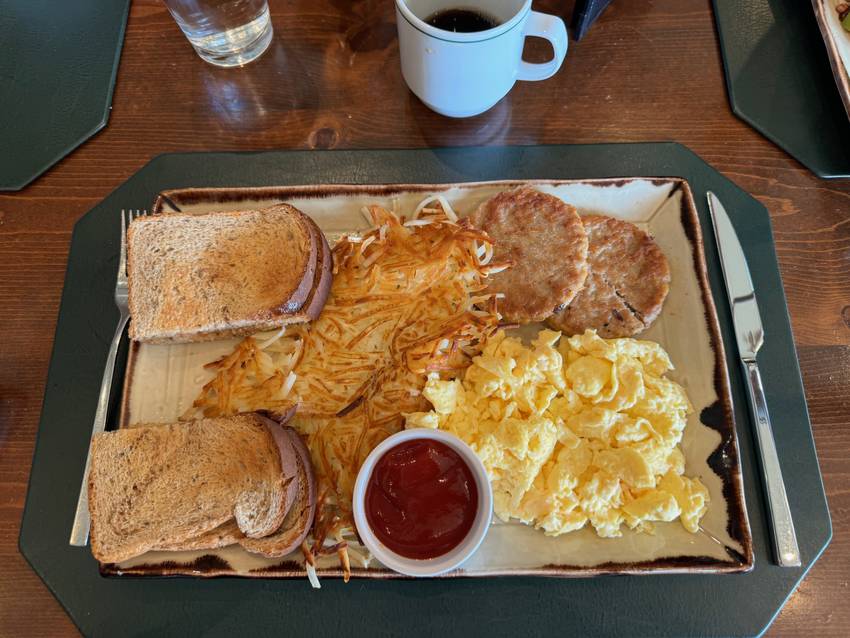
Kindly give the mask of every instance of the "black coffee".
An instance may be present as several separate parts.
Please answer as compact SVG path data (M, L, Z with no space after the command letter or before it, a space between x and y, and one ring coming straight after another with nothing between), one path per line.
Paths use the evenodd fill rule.
M499 23L496 18L476 10L464 9L444 9L436 12L425 20L428 24L442 30L461 33L469 33L483 31L496 27Z

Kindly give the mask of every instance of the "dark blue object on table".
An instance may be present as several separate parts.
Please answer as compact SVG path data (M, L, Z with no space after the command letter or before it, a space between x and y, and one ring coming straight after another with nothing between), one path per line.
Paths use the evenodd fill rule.
M573 13L572 21L573 35L576 40L580 40L586 33L590 27L602 13L612 0L577 0Z
M20 190L107 124L130 0L1 0L0 5L0 177L0 190Z
M830 540L831 526L816 455L767 210L682 145L663 143L414 150L177 154L155 158L87 214L75 225L20 537L21 552L86 635L330 635L536 635L750 636L762 633ZM727 353L736 352L730 312L706 206L705 191L713 190L727 208L750 265L768 337L759 358L802 557L802 568L782 568L772 565L764 505L742 377L738 365L728 367L756 565L750 573L730 575L659 575L563 579L519 577L426 579L411 581L322 580L322 591L312 591L306 580L101 577L89 549L67 545L105 358L118 313L112 300L119 242L119 209L129 206L147 209L160 191L174 188L317 184L433 183L507 179L632 177L685 177L693 191L702 227L707 268Z
M820 32L810 0L713 0L714 9L730 102L734 113L796 159L820 178L850 177L850 124L833 76L826 48Z

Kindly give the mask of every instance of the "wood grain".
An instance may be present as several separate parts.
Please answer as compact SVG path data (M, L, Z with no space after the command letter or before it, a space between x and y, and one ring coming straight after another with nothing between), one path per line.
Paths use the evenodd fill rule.
M17 539L72 226L78 218L154 156L167 151L248 150L287 148L360 148L674 140L684 143L766 205L771 217L835 530L832 544L777 619L769 635L850 635L850 606L846 605L850 567L850 426L850 181L821 181L730 113L715 30L708 0L615 1L582 42L573 44L560 74L543 83L521 83L488 114L456 122L431 113L404 87L399 69L392 4L386 0L271 0L275 38L269 51L253 65L235 70L218 70L200 62L159 0L133 1L109 126L23 192L0 195L0 556L5 571L0 583L0 636L74 634L75 627L17 551ZM535 2L536 9L569 16L573 2ZM545 47L531 46L527 52L534 59L545 55Z

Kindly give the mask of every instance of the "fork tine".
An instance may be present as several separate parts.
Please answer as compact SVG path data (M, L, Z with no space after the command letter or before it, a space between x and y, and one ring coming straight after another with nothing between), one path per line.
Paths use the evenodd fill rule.
M120 242L119 265L119 277L126 277L126 250L127 244L126 237L129 224L132 220L132 211L122 209L121 214L121 233Z

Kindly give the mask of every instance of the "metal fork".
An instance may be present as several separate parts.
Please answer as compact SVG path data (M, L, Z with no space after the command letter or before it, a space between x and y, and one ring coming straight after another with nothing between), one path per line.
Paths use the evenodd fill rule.
M126 267L127 245L127 231L131 222L138 217L147 215L147 210L121 210L121 230L119 264L114 297L120 313L120 318L110 346L103 375L92 431L92 437L105 430L107 414L118 347L129 318L128 299L128 280ZM72 529L69 542L73 546L85 546L88 541L91 520L88 505L88 479L91 457L91 443L89 445L87 456Z

